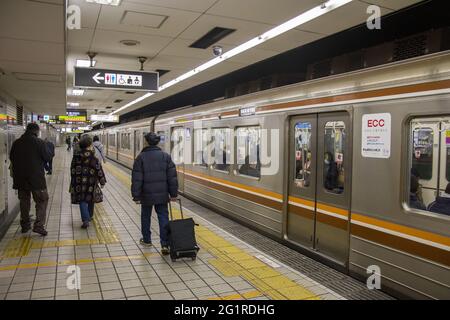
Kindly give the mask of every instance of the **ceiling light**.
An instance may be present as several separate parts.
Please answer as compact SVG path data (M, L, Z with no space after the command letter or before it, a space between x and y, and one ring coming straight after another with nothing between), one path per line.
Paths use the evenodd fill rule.
M73 89L72 91L72 95L75 96L80 96L84 95L84 92L86 91L79 89Z
M86 2L90 3L94 3L104 5L119 6L121 2L121 0L86 0Z
M347 4L354 0L327 0L325 6L322 4L315 7L273 28L259 36L254 38L203 64L168 82L159 87L159 92L168 88L199 73L239 54L263 43L284 33L302 25L323 15ZM111 114L117 113L153 95L155 93L148 93L143 96L131 102L120 108Z
M79 107L80 103L70 102L66 104L69 106L72 107Z
M126 46L136 46L140 44L140 42L136 40L121 40L120 43Z
M84 67L86 68L91 66L91 62L90 60L82 59L77 59L76 62L76 66L79 67ZM95 66L97 61L95 60L93 60L93 66Z

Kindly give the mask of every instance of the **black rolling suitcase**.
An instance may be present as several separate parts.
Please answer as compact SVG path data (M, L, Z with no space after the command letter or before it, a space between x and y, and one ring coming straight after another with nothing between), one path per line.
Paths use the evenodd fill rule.
M196 224L192 218L184 219L181 202L181 199L178 199L180 207L181 219L177 220L173 220L172 207L171 202L169 202L170 220L168 226L169 230L169 238L170 256L173 262L180 258L190 258L195 261L199 248L196 241L194 228Z

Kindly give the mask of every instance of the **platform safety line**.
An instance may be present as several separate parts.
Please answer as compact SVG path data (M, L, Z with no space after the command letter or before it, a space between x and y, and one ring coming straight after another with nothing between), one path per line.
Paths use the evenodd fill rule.
M260 294L276 300L321 299L317 295L293 281L260 260L252 256L215 233L205 226L197 226L196 231L197 239L201 248L216 257L208 261L211 265L225 276L239 276L253 285ZM107 170L111 171L114 176L127 187L131 187L131 182L127 174L108 164ZM180 212L177 208L173 208L173 213L176 218L181 217Z
M33 239L29 236L22 237L10 240L0 258L15 258L26 257L32 249L54 248L60 247L105 244L111 244L120 243L120 238L106 212L101 204L97 204L95 207L95 213L93 222L97 237L96 238L80 239L70 239L50 241L40 240Z
M160 255L156 253L145 253L141 255L123 256L117 256L100 258L90 259L80 259L66 260L58 262L51 261L47 262L33 263L20 264L4 266L0 266L0 271L7 271L19 269L27 269L43 267L50 267L72 265L79 265L86 264L107 262L122 261L143 260L147 258L158 255Z

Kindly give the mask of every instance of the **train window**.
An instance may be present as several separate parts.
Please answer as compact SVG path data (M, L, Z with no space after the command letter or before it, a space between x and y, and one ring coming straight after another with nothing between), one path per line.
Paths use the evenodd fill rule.
M260 127L256 126L249 127L243 127L237 128L236 132L237 136L237 157L238 171L240 175L241 175L259 178L261 170L260 155Z
M441 214L450 216L450 177L449 173L450 169L450 116L442 117L416 118L411 120L410 127L410 148L409 153L410 157L409 168L409 196L408 203L410 208Z
M114 147L116 146L115 135L116 134L109 134L108 136L109 142L109 146Z
M208 165L208 130L206 129L195 129L194 132L194 156L195 154L194 165L205 167L209 166Z
M172 151L172 158L174 162L178 165L178 164L182 164L184 161L184 128L180 127L178 128L173 128L172 131L171 139L172 147L171 145Z
M346 140L345 123L342 121L333 121L325 123L324 148L323 185L326 190L331 193L339 194L343 193L344 189L345 174L344 169L344 153Z
M158 131L157 134L160 138L160 140L159 145L163 146L165 143L165 131Z
M299 187L306 188L310 186L310 181L311 173L310 169L311 165L311 142L312 126L310 122L298 122L295 126L295 184Z
M213 141L213 151L214 165L214 169L220 171L229 171L230 166L231 148L231 129L227 128L216 128L218 129L213 129L213 133L212 137Z
M120 141L121 149L124 149L129 150L130 148L130 133L122 133L121 136Z
M432 128L426 127L417 127L413 129L413 139L412 162L412 171L415 172L418 177L423 180L431 180L433 173L433 152L434 132Z

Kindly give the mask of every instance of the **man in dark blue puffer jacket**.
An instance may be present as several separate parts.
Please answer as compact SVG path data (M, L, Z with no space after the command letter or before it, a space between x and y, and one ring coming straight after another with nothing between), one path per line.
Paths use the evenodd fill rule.
M152 206L154 206L158 216L160 234L161 252L165 255L169 254L167 225L169 220L168 215L168 202L177 198L178 192L178 184L176 167L169 154L161 150L157 145L161 138L154 133L150 133L145 136L147 144L136 159L133 166L131 191L133 199L136 203L141 204L141 228L143 237L140 241L140 243L147 246L151 246L151 228L150 230Z

